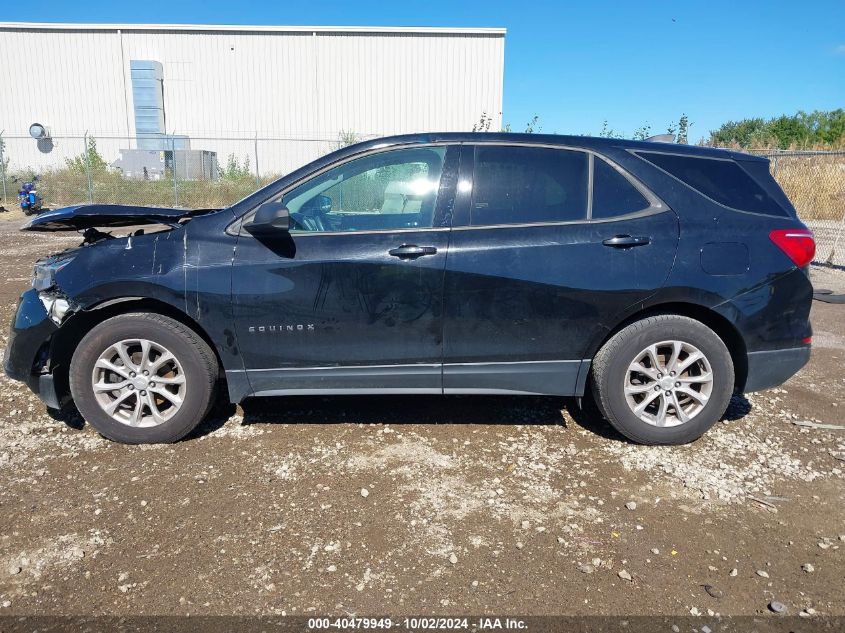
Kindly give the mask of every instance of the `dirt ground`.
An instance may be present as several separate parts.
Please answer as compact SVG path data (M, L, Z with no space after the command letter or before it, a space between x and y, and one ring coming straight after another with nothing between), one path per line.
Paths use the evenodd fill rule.
M73 415L56 420L24 386L0 377L0 614L498 614L763 614L775 600L791 614L845 615L845 431L808 428L797 423L845 424L845 305L813 303L814 351L810 365L780 389L735 398L724 420L694 445L671 448L634 446L621 438L593 414L580 411L573 400L517 397L316 397L261 400L220 412L190 438L175 445L132 447L107 442ZM79 242L75 235L17 233L20 218L0 214L0 342L3 348L18 294L29 285L32 262L39 256ZM813 271L818 286L845 291L845 272Z

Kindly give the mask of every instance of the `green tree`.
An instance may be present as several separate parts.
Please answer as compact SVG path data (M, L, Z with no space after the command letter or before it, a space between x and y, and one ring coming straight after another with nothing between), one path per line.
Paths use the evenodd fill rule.
M479 120L473 124L472 132L490 132L493 124L493 118L485 111L480 116ZM538 124L539 120L539 116L535 115L526 125L525 133L539 132L541 128ZM510 123L504 123L499 130L504 133L510 133L513 131Z
M479 121L473 124L472 132L489 132L493 120L491 116L486 113L486 111L481 114Z
M678 132L676 140L676 143L681 144L688 144L689 127L690 129L691 125L686 114L685 113L681 115L678 124Z
M717 130L711 132L711 144L723 146L727 145L736 144L742 147L749 147L753 139L760 137L765 130L765 121L761 118L751 118L742 120L737 122L731 121L725 123Z
M608 138L622 138L622 134L618 133L612 128L610 128L607 120L603 120L602 127L598 135L599 137Z
M240 180L253 177L250 167L250 158L245 154L243 163L240 162L233 152L231 153L227 160L226 166L222 168L218 167L220 177L225 180Z
M493 124L493 118L484 111L480 116L479 120L473 124L472 132L490 132ZM539 123L540 119L539 115L534 115L525 125L524 133L539 133L542 129L542 125ZM506 133L514 132L510 123L504 123L499 131Z
M644 140L648 139L651 135L651 125L647 123L642 126L634 131L632 138L634 140Z
M737 146L741 148L758 147L778 147L784 149L792 147L839 147L845 144L845 110L841 109L830 111L814 111L809 113L800 111L793 115L782 115L766 120L759 118L750 118L737 121L728 121L710 133L710 144L717 146Z
M107 167L107 163L97 150L96 139L91 136L87 136L87 148L78 155L65 161L68 169L78 173L85 173L90 166L91 172L106 171Z
M341 130L338 134L338 149L351 145L358 143L361 139L357 133L353 131L349 130Z
M525 133L539 133L543 127L539 123L539 115L535 115L526 123Z
M6 155L6 144L4 139L0 135L0 153L3 157L2 165L0 165L0 169L2 169L2 173L4 176L8 174L8 170L10 162L10 158Z

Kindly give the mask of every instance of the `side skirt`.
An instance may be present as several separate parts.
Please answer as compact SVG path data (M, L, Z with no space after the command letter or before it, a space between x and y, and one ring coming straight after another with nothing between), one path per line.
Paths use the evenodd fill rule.
M443 394L511 394L572 396L583 395L584 387L590 364L590 360L567 360L563 361L539 361L447 364L443 365Z
M368 366L337 366L298 368L279 368L252 370L226 370L230 399L234 404L252 396L309 395L430 394L491 394L583 396L591 360L566 360L562 361L542 361L392 365Z

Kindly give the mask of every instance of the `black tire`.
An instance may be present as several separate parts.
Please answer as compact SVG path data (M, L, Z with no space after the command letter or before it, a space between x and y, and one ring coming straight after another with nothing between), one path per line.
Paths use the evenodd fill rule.
M70 389L77 408L84 419L106 438L127 444L166 443L175 442L191 432L205 417L213 404L219 365L211 348L197 333L174 319L154 313L128 313L110 318L94 327L81 341L74 352L70 367ZM103 352L121 340L146 339L164 347L178 359L184 374L185 394L179 409L160 425L147 427L133 427L112 418L102 407L95 396L92 381L95 365Z
M691 318L677 315L657 315L632 323L611 337L595 356L592 366L592 391L596 404L604 417L624 436L637 443L672 445L684 444L696 440L719 420L726 410L734 390L734 366L728 349L720 337L704 324ZM626 400L624 385L628 368L638 355L649 346L663 341L680 341L694 346L704 354L709 362L713 380L709 399L697 414L688 421L676 426L659 427L642 420L631 408Z

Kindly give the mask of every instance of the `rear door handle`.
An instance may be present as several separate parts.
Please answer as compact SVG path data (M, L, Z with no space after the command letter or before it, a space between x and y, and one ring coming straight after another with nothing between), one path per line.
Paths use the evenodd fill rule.
M421 246L404 244L388 251L389 255L403 259L412 259L428 255L432 255L437 253L437 248L432 246Z
M645 236L618 235L605 240L601 243L606 246L618 248L626 248L646 245L650 243L650 238Z

